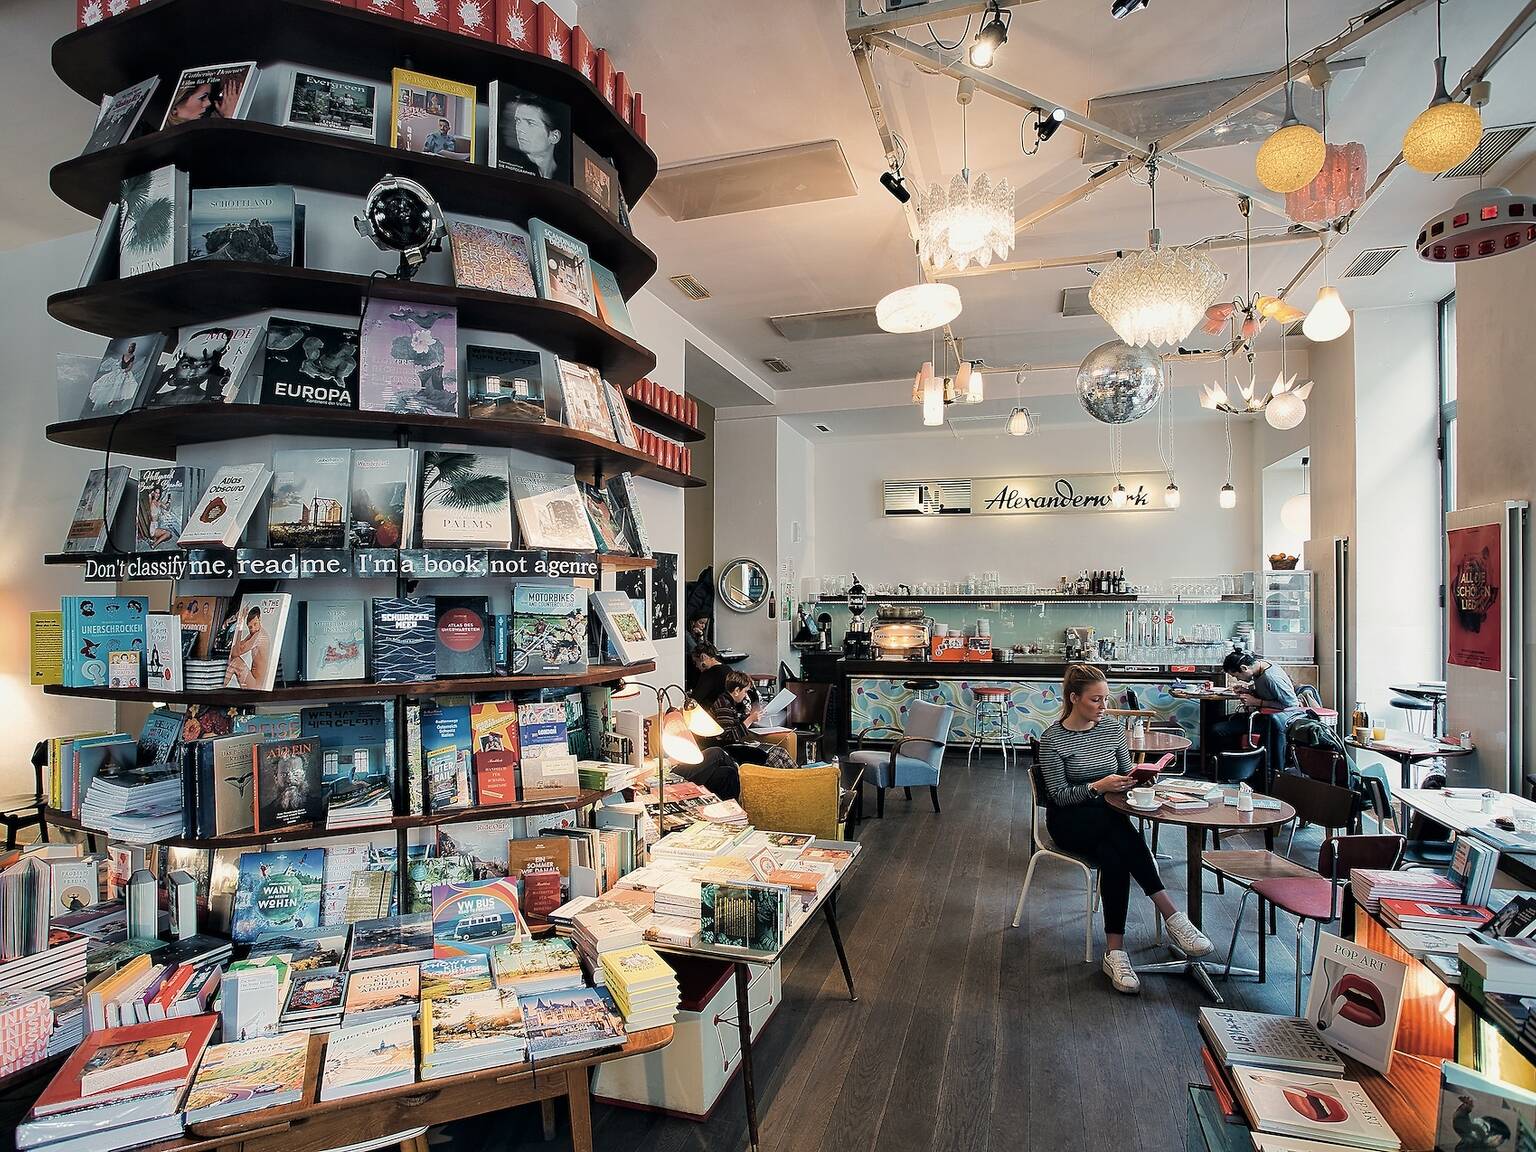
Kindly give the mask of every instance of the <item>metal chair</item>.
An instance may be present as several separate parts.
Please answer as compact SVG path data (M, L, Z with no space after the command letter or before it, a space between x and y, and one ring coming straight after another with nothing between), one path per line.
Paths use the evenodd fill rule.
M42 843L49 843L48 827L44 815L47 796L44 780L47 758L47 742L37 742L30 760L34 773L34 791L30 794L20 794L0 799L0 822L6 829L6 850L19 846L19 835L22 829L34 826L39 829L39 838Z
M1435 707L1431 700L1399 694L1394 694L1390 699L1391 707L1400 710L1404 715L1404 725L1407 730L1419 735L1427 735L1433 723L1432 719Z
M848 757L864 769L863 781L877 788L877 818L883 818L885 792L888 787L904 787L907 799L911 798L911 786L929 787L934 812L940 812L938 786L947 739L954 714L954 707L915 700L908 707L906 731L889 726L873 726L862 730L858 735L859 748ZM889 751L862 748L864 741L871 733L893 733L898 737Z
M1012 922L1014 928L1019 927L1036 866L1043 859L1057 859L1083 872L1087 886L1085 918L1085 963L1092 963L1093 919L1099 903L1099 874L1097 865L1091 859L1068 852L1053 841L1047 826L1047 813L1053 806L1039 769L1038 741L1031 737L1030 744L1032 757L1030 771L1032 789L1031 824L1032 853Z

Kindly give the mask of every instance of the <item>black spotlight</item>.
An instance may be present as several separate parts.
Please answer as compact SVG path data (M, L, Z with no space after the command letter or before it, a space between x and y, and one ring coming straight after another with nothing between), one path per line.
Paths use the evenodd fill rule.
M911 193L906 187L902 177L898 175L896 171L888 170L880 176L880 182L899 203L905 204L911 199Z
M991 67L997 52L1008 40L1008 24L1011 20L1011 12L1005 16L997 0L991 0L986 15L969 51L969 62L974 67L985 69Z
M383 251L397 251L401 254L399 270L393 275L399 280L410 280L429 254L440 250L446 233L445 221L441 210L431 193L419 183L408 178L386 175L367 193L364 216L353 218L357 231Z
M1111 14L1114 19L1121 19L1130 14L1146 8L1150 0L1111 0Z
M1038 141L1042 143L1048 141L1065 121L1066 115L1065 110L1059 107L1052 110L1049 115L1037 115L1036 131Z

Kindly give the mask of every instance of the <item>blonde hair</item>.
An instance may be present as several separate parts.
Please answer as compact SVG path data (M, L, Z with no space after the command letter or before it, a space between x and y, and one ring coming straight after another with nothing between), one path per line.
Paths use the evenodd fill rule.
M1095 683L1107 683L1107 677L1097 666L1081 663L1067 665L1062 683L1062 714L1063 719L1072 712L1073 697L1084 693Z

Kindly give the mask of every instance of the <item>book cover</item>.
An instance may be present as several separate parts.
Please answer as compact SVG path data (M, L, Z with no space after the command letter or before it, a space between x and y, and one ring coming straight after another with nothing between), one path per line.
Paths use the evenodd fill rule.
M591 592L590 600L610 640L623 662L627 664L654 659L656 650L632 601L623 591Z
M581 960L575 945L567 938L550 936L507 943L498 946L493 951L492 959L498 983L503 987L535 986L552 987L562 983L577 988L583 983Z
M295 68L291 76L280 122L285 126L371 141L376 139L376 117L379 101L379 86L363 81L343 78L304 68Z
M161 128L168 128L198 120L243 118L248 110L256 85L257 65L253 62L208 65L185 69L180 75L171 96Z
M542 423L546 417L546 381L553 370L553 357L534 349L492 347L469 344L464 351L468 416L473 419L497 419Z
M348 937L346 925L322 925L306 928L285 928L267 932L252 944L248 958L256 959L268 956L282 957L292 975L320 970L334 970L342 964Z
M106 206L102 217L98 224L91 248L76 286L82 288L116 277L122 208L121 201L114 201ZM59 353L61 359L73 355L68 353Z
M652 554L649 538L639 505L632 474L625 472L608 480L607 488L614 515L630 542L632 554L646 558Z
M410 548L414 535L416 451L411 448L353 449L350 502L351 542L355 548Z
M511 804L519 800L518 781L520 754L517 704L512 701L480 701L471 705L471 722L474 744L472 759L477 796L481 805ZM504 832L501 837L501 852L505 855L506 839Z
M214 632L222 621L226 602L224 597L214 596L184 596L176 598L172 607L175 614L179 617L184 634L191 633L195 636L192 648L186 655L198 659L205 659L209 657ZM196 739L196 734L187 738Z
M626 303L616 277L609 269L593 261L591 267L599 318L609 327L632 339L636 336Z
M237 621L224 682L224 687L258 691L271 691L274 685L292 596L287 593L268 593L243 596L237 610Z
M486 676L492 673L492 643L494 630L487 597L481 596L439 596L435 598L436 622L435 671L439 678L461 676Z
M120 185L119 234L119 279L170 267L187 259L187 215L189 204L188 174L169 165L122 180Z
M284 1017L300 1019L339 1014L342 1008L346 982L345 975L333 968L294 972L282 1013Z
M189 224L188 260L193 262L206 260L275 265L295 264L296 204L293 187L283 186L246 187L199 188L192 191Z
M414 1015L420 992L419 966L413 962L351 972L345 993L344 1010L348 1017L368 1015Z
M320 1089L320 1100L333 1100L367 1093L395 1085L412 1083L415 1078L415 1034L412 1020L404 1018L392 1018L344 1027L332 1033L328 1039Z
M432 957L431 913L425 913L357 921L353 923L347 966L352 971L390 965L418 962Z
M154 333L147 335L115 338L109 342L90 384L85 403L80 413L81 420L109 416L116 416L133 409L152 386L166 341L164 333Z
M308 1056L309 1034L300 1032L213 1045L207 1049L182 1108L189 1125L298 1101L302 1096Z
M531 53L536 52L537 29L536 0L497 0L497 44Z
M334 409L356 409L358 400L359 336L356 325L342 326L275 317L268 321L262 371L261 404Z
M129 651L113 651L108 654L109 674L109 686L118 689L137 689L142 686L141 677L142 652L134 649Z
M578 486L581 493L599 552L605 554L628 554L631 546L614 514L607 489L601 486L579 482Z
M390 146L411 152L469 163L475 163L476 90L474 86L397 68L392 71L392 108Z
M32 1115L36 1118L70 1111L87 1104L96 1105L180 1089L188 1082L210 1039L215 1020L208 1015L102 1029L90 1032L68 1058L33 1104ZM129 1075L142 1059L151 1070L135 1077ZM91 1092L90 1084L108 1084Z
M786 894L782 889L753 885L706 882L701 885L700 906L701 942L706 946L723 946L773 953L783 946Z
M537 29L536 40L538 53L550 59L569 64L571 60L571 27L546 4L541 2L537 6Z
M595 545L585 501L574 477L564 474L518 471L512 475L511 485L524 547L592 551Z
M119 465L108 469L92 469L88 474L65 538L62 551L67 554L97 554L108 550L109 537L116 550L128 551L130 541L110 537L111 529L119 518L125 493L130 485L131 473L127 467Z
M420 538L425 547L478 546L496 548L511 548L513 540L507 457L501 454L429 450L423 453Z
M575 756L554 754L524 758L521 768L521 795L524 802L535 803L577 799L580 795L579 767Z
M324 794L321 784L320 750L318 740L300 740L263 742L255 749L255 767L254 826L256 831L272 831L314 824L324 817Z
M67 686L105 686L107 682L107 664L110 651L143 649L147 601L141 597L65 596L60 599L64 640L63 663L63 683Z
M200 492L201 470L184 466L142 468L138 479L134 545L137 552L174 551Z
M587 589L562 585L517 584L513 586L512 641L512 671L516 674L562 674L586 671L587 609Z
M543 757L564 757L569 755L565 705L558 701L548 702L532 701L518 704L520 756L524 764Z
M263 346L264 332L260 327L230 327L222 325L188 327L182 329L172 364L161 372L148 392L144 407L152 409L191 404L233 404L239 399Z
M604 380L603 385L608 407L611 414L614 434L619 443L630 448L639 449L639 439L624 396L612 383Z
M305 682L360 680L366 678L367 656L367 608L363 600L313 600L300 603L301 665Z
M520 231L504 231L456 220L449 223L455 285L525 297L537 296L530 263L527 236Z
M123 143L133 135L152 96L158 87L160 78L154 75L109 97L80 155L87 155Z
M264 462L221 466L208 483L178 541L181 547L213 546L234 547L271 480L271 471Z
M183 689L183 642L179 618L169 613L148 613L146 617L144 668L144 686L167 693L180 693ZM170 722L179 733L179 719Z
M487 104L490 121L488 136L489 166L552 180L562 184L570 184L573 152L570 109L566 104L527 91L501 79L492 79L488 88Z
M1319 1140L1358 1147L1396 1149L1400 1142L1362 1086L1350 1080L1238 1066L1232 1069L1232 1079L1248 1117L1257 1131Z
M253 822L253 799L255 786L254 751L261 738L255 734L216 737L209 742L206 758L207 793L211 793L213 834L222 835L249 830ZM202 773L202 759L198 769Z
M529 231L532 244L534 274L541 298L574 307L596 317L597 311L591 277L589 252L585 243L535 217L529 221Z
M1333 1049L1385 1074L1390 1070L1408 965L1324 931L1319 937L1305 1013Z
M422 718L422 750L428 778L429 806L434 812L469 807L474 801L470 785L473 736L469 707L465 705L453 705L424 711Z
M1200 1011L1200 1029L1223 1063L1278 1067L1333 1076L1343 1076L1344 1063L1328 1044L1312 1022L1304 1018L1204 1007Z
M363 317L360 407L364 410L402 413L460 415L458 378L456 309L374 297L369 303Z
M373 630L373 678L379 683L403 683L434 680L436 675L436 613L432 597L392 597L373 599L372 604Z
M51 914L58 915L80 911L97 903L100 897L98 860L94 858L79 859L64 859L50 861L51 874Z
M477 1067L476 1058L485 1065L508 1063L521 1056L526 1047L526 1036L520 1004L516 993L509 990L487 989L424 1001L420 1026L423 1073L433 1064Z
M624 1042L622 1019L612 1001L595 989L584 988L539 993L521 998L530 1054L536 1060L561 1054L618 1045Z
M421 998L423 1002L442 997L489 990L495 986L489 957L484 954L476 954L434 958L421 964Z
M573 184L600 208L602 212L617 223L619 217L618 208L619 184L617 171L611 163L597 153L583 141L577 138L573 147Z
M596 368L564 359L557 359L557 366L561 390L564 422L570 427L611 442L615 439L611 414L608 408L601 376Z
M312 928L318 926L323 892L324 849L301 849L290 851L266 851L246 852L239 857L231 936L239 943L250 943L267 932L289 928Z
M1450 1060L1441 1064L1441 1087L1434 1148L1454 1152L1477 1152L1497 1148L1524 1148L1523 1137L1536 1132L1536 1094L1485 1075Z
M491 878L476 881L435 885L432 892L434 945L438 956L489 954L491 943L497 940L522 938L528 934L519 909L516 880L506 878Z
M347 544L350 494L351 452L346 448L328 448L319 450L279 449L273 455L273 479L268 507L268 540L271 547L342 548Z

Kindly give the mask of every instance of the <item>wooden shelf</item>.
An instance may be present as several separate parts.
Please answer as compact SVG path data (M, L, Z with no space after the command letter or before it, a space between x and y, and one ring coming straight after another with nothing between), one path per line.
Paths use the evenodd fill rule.
M707 482L701 478L663 467L655 461L651 461L651 470L644 474L663 483L680 488L702 488L707 486Z
M258 846L268 844L376 834L407 829L442 826L471 821L517 817L552 813L592 805L611 793L600 790L582 789L579 798L482 806L416 816L399 816L373 824L330 829L323 827L288 828L263 832L248 831L209 837L175 837L160 842L168 846L207 849L226 849ZM105 831L85 827L77 817L51 808L44 808L44 817L54 827L106 837Z
M638 425L679 443L700 443L707 438L702 431L639 399L631 393L626 392L625 397L632 420Z
M613 571L624 571L648 569L654 569L656 565L655 557L640 557L612 554L605 554L600 557L600 565L604 570Z
M303 310L357 317L370 284L369 277L327 270L200 260L58 293L48 298L48 314L69 326L110 337L131 336L257 312ZM375 280L370 291L375 299L398 299L458 308L458 327L516 334L536 341L558 356L599 367L607 379L621 387L653 370L657 359L647 348L580 309L557 302L440 284Z
M656 670L653 660L630 665L593 665L585 673L541 676L517 676L457 677L407 683L378 683L370 681L345 681L279 686L268 692L230 689L202 692L167 693L149 689L114 689L106 687L70 687L48 684L43 690L50 695L129 702L181 705L200 704L218 707L411 697L567 688L620 681L624 677L645 674Z
M252 121L201 120L135 138L125 144L65 161L51 171L50 186L60 199L90 216L100 217L108 204L117 200L121 180L171 163L189 173L193 188L261 184L291 185L362 196L385 174L408 176L428 187L447 212L509 220L526 229L534 216L585 241L594 259L614 273L627 299L657 272L657 257L572 185L409 152L365 141Z
M382 83L381 103L388 107L391 66L405 67L484 89L491 79L502 79L570 106L574 134L615 163L628 204L636 205L657 174L657 157L587 79L570 66L540 56L321 0L153 0L149 3L63 37L52 46L53 70L67 86L93 102L158 73L162 82L145 120L158 123L175 79L183 68L206 63L215 46L223 45L234 59L280 60L361 76Z

